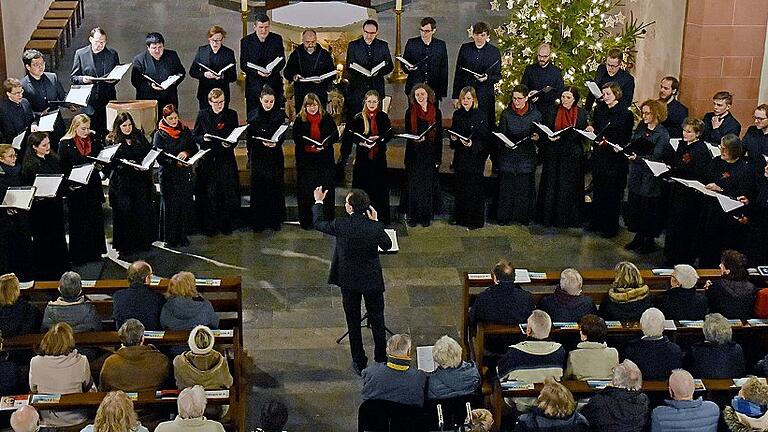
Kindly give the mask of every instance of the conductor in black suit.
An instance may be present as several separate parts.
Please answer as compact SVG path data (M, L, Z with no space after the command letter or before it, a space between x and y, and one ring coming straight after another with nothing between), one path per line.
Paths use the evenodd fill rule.
M119 55L114 49L106 46L107 38L105 31L101 27L96 27L91 30L89 38L89 45L78 49L75 53L72 71L70 75L71 83L77 85L94 84L87 105L82 111L91 118L91 128L104 136L107 130L106 119L106 105L117 98L115 86L118 80L102 81L92 81L93 78L106 76L116 66L120 64Z
M362 298L365 302L369 323L375 344L374 361L383 362L387 361L383 294L385 289L377 247L386 250L391 249L392 241L386 233L383 224L378 221L376 210L370 206L370 199L364 191L355 188L345 197L345 209L350 217L328 221L323 219L323 201L327 192L318 187L314 190L313 223L317 230L336 237L336 244L328 282L341 288L344 310L348 328L353 370L358 374L367 366L368 359L362 344L360 303Z
M347 113L351 116L361 112L366 93L370 90L376 90L382 100L385 96L385 88L384 77L393 71L394 67L387 42L377 38L379 32L376 20L366 20L363 25L363 36L348 44L345 70L347 71L349 80L348 91L346 95ZM384 66L371 77L350 68L353 62L369 71L383 62Z

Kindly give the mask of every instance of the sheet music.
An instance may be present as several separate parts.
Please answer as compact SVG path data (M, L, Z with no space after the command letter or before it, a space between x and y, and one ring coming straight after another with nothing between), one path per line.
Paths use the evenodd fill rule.
M178 81L181 77L180 73L175 75L172 75L167 78L161 83L159 83L159 86L166 90L172 85Z
M462 140L467 141L470 139L466 137L465 137L450 129L446 129L446 133L447 132L452 135L457 137Z
M231 63L226 66L217 72L207 66L203 64L198 62L198 65L217 76L221 76L224 72L232 67L236 66L235 65L234 63Z
M435 362L432 354L434 346L417 346L417 365L418 369L428 373L433 372L436 368Z
M556 132L552 131L549 127L541 123L535 122L533 123L542 130L548 137L552 138L557 136L571 128L570 126L566 128L560 130Z
M469 273L466 277L470 280L489 280L492 278L491 274L487 273Z
M485 74L480 74L464 67L461 67L461 69L471 74L476 78L482 77Z
M721 152L719 146L711 144L712 143L706 143L709 150L712 155L713 159L721 156Z
M58 110L53 112L45 115L40 118L38 122L38 132L52 132L54 129L54 125L57 119L59 114Z
M26 210L30 209L35 195L36 187L32 186L21 186L17 187L9 187L7 190L0 207L21 209Z
M338 71L334 70L318 76L304 77L301 78L297 81L302 82L318 82L337 75L337 72Z
M493 132L493 134L501 140L504 144L506 146L511 149L515 149L517 146L517 144L513 142L501 132Z
M283 58L282 56L278 56L272 61L264 67L255 64L251 62L247 62L246 65L247 66L258 71L266 74L270 74L275 67Z
M224 140L233 144L237 142L240 136L248 127L247 123L246 125L240 126L235 128Z
M121 145L120 143L112 145L103 148L95 158L89 156L90 159L94 159L104 163L110 163Z
M650 169L655 177L657 177L662 174L669 171L670 168L665 164L661 162L652 161L647 159L642 159Z
M597 137L595 133L584 130L579 130L581 129L574 128L574 130L588 139L594 141Z
M270 138L266 138L258 136L256 138L263 141L274 142L278 142L279 140L285 132L289 128L289 124L284 124L280 126Z
M19 134L13 139L11 144L14 149L19 150L21 149L21 146L27 131L23 131Z
M594 81L586 81L586 84L588 88L594 97L598 99L602 97L602 91L597 85Z
M514 282L517 283L528 283L532 282L530 277L527 269L515 269L515 278Z
M92 90L93 86L92 84L88 84L90 85L71 86L70 90L65 99L65 102L81 106L86 106L89 104L87 102Z
M125 159L121 159L121 162L142 171L147 171L149 169L161 152L160 150L155 149L151 149L142 161L140 165L132 162Z
M384 252L391 253L395 253L399 252L399 245L396 230L392 229L385 229L385 233L390 237L392 244L391 248L385 251L378 247L378 252L382 253Z
M121 80L125 73L130 69L131 65L130 63L125 64L116 65L109 73L106 77L100 77L92 78L92 81L109 81L114 80L118 81Z
M92 162L87 164L85 164L73 167L68 177L68 180L85 185L88 184L90 176L91 176L95 166Z
M681 138L671 138L669 142L674 151L677 151L681 141Z
M354 62L350 64L350 68L368 77L372 77L376 75L378 71L382 69L386 65L385 61L382 61L370 70L369 70L362 66Z
M39 197L46 198L55 197L60 185L63 180L64 176L63 174L37 174L33 184L37 188L36 190L35 197Z
M395 56L395 58L399 61L405 66L410 69L413 70L417 69L417 67L409 62L404 58L401 56Z
M722 194L716 194L715 196L724 212L727 213L744 205L743 203L739 201L726 196Z
M193 156L186 160L183 160L174 155L164 151L164 155L170 158L174 159L183 164L189 166L193 165L210 151L210 149L203 149L194 154Z

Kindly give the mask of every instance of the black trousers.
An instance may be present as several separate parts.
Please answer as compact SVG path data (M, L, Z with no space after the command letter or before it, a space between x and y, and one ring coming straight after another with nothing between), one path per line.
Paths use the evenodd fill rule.
M386 341L384 311L384 291L364 293L357 291L342 289L343 306L348 329L351 354L353 361L362 368L367 365L368 361L362 342L361 321L361 300L364 300L369 323L374 341L374 362L385 362L387 358L386 351Z

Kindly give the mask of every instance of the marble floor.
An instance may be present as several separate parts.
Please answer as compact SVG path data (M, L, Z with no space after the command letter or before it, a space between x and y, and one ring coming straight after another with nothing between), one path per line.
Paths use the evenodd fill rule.
M146 256L158 275L167 277L180 270L190 270L201 276L242 275L245 313L244 333L246 351L250 430L258 426L259 408L264 399L275 397L283 399L290 408L288 431L339 432L356 430L356 417L361 381L350 369L349 344L334 342L346 330L339 291L326 283L334 239L313 231L302 231L298 226L286 224L281 232L257 233L239 229L229 236L193 236L191 245L181 253L155 248ZM639 266L650 267L660 258L659 253L639 257L622 249L629 236L625 231L612 241L586 234L580 230L554 230L541 227L491 226L470 232L440 220L428 228L399 228L401 253L382 257L386 287L386 321L393 331L410 333L418 345L430 344L443 334L459 336L461 272L487 270L500 258L509 258L518 266L538 270L562 269L567 266L582 268L608 268L623 259L635 260ZM88 29L99 24L108 31L109 45L118 50L124 63L141 50L146 31L163 31L169 48L177 50L185 66L190 64L197 46L206 43L205 30L213 23L221 25L231 32L225 43L236 49L239 45L240 13L210 5L206 0L87 0L85 18L58 74L67 81L74 47L85 45ZM503 20L503 13L491 16L486 1L454 0L441 1L415 0L406 4L403 33L415 36L420 16L434 15L439 23L439 36L447 40L451 59L467 36L464 29L477 19ZM194 119L196 82L188 78L180 87L182 118ZM85 278L120 278L125 271L110 259L104 265L81 268ZM393 13L379 13L383 39L393 41ZM128 79L118 85L119 98L128 99L135 95ZM242 97L234 97L233 107L243 116ZM241 87L233 87L235 95L243 96ZM365 340L370 351L370 333Z

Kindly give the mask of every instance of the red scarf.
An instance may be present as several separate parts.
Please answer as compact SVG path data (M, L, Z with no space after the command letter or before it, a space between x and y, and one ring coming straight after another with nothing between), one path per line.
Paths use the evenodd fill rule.
M410 122L411 127L410 133L415 134L419 134L418 129L418 121L421 120L426 122L431 126L436 120L436 108L434 104L428 103L427 106L427 111L425 112L418 103L411 105ZM427 139L434 139L437 131L433 128L427 135Z
M554 125L556 131L564 129L568 127L572 127L576 125L578 114L578 109L575 104L569 109L566 109L564 106L560 105L557 112Z
M368 116L369 124L369 136L378 136L378 130L377 121L378 107L372 111L366 109L364 114ZM379 147L377 144L374 144L372 148L369 149L368 154L368 159L373 160L378 153Z
M91 135L86 136L88 137L82 138L75 134L74 141L75 145L79 152L82 156L86 156L90 155L92 148L92 140Z
M314 140L320 142L322 141L321 133L320 124L322 120L322 116L319 111L315 115L307 113L307 120L310 126L309 137ZM318 153L322 150L311 144L307 144L305 147L305 151L311 153Z
M178 139L179 138L183 128L184 127L182 121L179 119L176 127L172 127L168 125L165 119L161 119L158 125L158 129L163 131L167 134L174 139Z
M525 105L521 108L519 109L514 106L514 104L511 105L515 113L519 116L523 116L528 112L529 108L528 102L526 101Z

